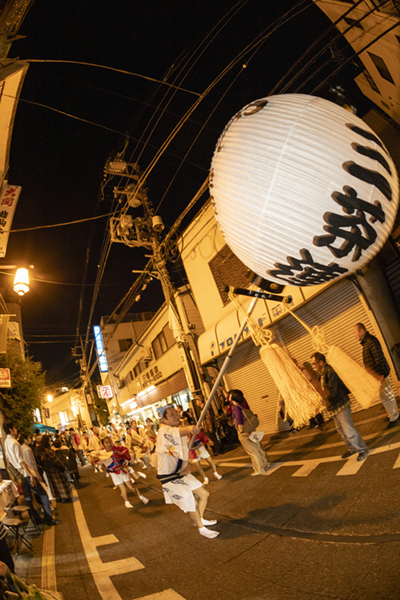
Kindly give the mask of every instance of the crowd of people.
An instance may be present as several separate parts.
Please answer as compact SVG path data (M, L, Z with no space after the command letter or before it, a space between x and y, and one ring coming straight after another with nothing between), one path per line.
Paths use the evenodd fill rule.
M133 419L125 424L121 422L102 427L93 426L90 431L77 431L73 429L52 435L19 433L13 423L5 423L4 428L7 435L4 446L8 472L19 484L32 521L37 524L57 525L61 522L52 518L50 502L54 499L65 503L71 500L71 485L79 486L78 461L83 468L89 461L95 474L103 472L112 479L115 489L119 489L126 508L134 508L128 498L128 492L133 492L145 505L150 501L138 490L138 484L147 477L143 470L155 467L167 503L173 503L189 515L203 537L215 538L219 532L209 529L217 521L207 521L204 516L209 494L205 487L210 481L201 464L202 459L210 468L216 480L222 478L212 457L224 451L217 431L216 416L211 407L204 412L201 428L196 425L194 414L178 405L168 404L158 409L159 420L147 418L145 424ZM332 419L346 446L343 460L358 452L357 460L362 462L369 454L368 448L353 422L348 389L320 352L314 352L307 363L300 369L320 394L327 417ZM264 433L257 430L258 419L252 412L241 390L234 389L226 393L220 387L217 392L222 400L225 426L235 430L236 440L250 457L253 469L252 476L267 475L270 465L261 443ZM363 361L366 370L381 382L381 400L388 414L389 428L400 419L399 412L389 379L389 368L378 339L368 332L363 324L359 323L354 326L354 334L363 347ZM324 427L324 417L320 413L311 419L310 427ZM203 397L198 394L193 398L199 410L203 411L205 405ZM43 518L33 504L33 496L42 505ZM287 411L283 412L281 399L282 418L290 419ZM191 472L197 470L202 480L197 479Z

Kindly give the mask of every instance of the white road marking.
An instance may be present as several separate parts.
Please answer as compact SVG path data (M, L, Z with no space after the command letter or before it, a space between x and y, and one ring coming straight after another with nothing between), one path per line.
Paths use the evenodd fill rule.
M93 537L90 533L79 498L77 491L73 489L74 500L73 504L77 525L85 555L87 560L97 588L101 597L105 600L121 600L120 596L113 584L110 578L111 576L143 569L144 565L134 557L104 563L101 559L97 550L97 546L118 542L118 540L113 534L105 536Z
M148 596L134 599L135 600L185 600L184 598L173 590L169 589L162 592L153 594Z
M284 463L277 462L273 462L275 463L271 463L270 467L268 468L267 473L268 477L270 475L280 468L283 464Z
M74 501L73 505L75 514L76 521L84 552L87 560L97 588L103 600L123 600L111 580L112 576L118 575L146 568L143 564L134 557L106 562L102 562L96 547L119 542L118 538L113 534L94 537L91 536L82 508L77 491L73 490ZM135 600L186 600L171 589L170 589L137 599Z
M314 459L306 459L294 461L277 462L271 463L271 467L268 471L268 476L284 465L285 467L296 466L300 468L291 476L302 477L309 475L320 464L342 461L341 454L336 456ZM347 460L343 467L338 471L337 475L349 475L356 474L361 468L365 461L357 462L357 453ZM374 454L378 454L398 449L400 449L400 441L370 450L370 455ZM251 463L245 463L230 462L226 460L222 463L217 463L218 466L231 467L251 467ZM400 454L397 458L393 468L400 468ZM247 458L243 456L232 459L235 460ZM323 446L317 449L320 450L328 446ZM273 454L268 451L268 455ZM339 445L343 446L343 442ZM290 451L295 453L295 450Z
M312 460L307 463L302 465L296 472L291 475L294 477L303 477L307 476L319 465L319 461L317 460L312 461Z
M347 460L344 465L336 474L338 476L353 475L357 473L361 468L367 459L363 461L358 462L357 460L358 454L356 453Z
M227 462L221 462L216 464L218 465L216 466L229 467L250 467L252 466L251 463L245 463ZM244 458L246 457L241 457Z

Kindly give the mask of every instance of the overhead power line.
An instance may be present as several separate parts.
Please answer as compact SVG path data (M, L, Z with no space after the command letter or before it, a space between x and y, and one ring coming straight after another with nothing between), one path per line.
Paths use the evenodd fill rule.
M111 212L112 213L108 213L92 217L66 222L59 223L48 225L44 225L20 229L2 230L2 233L12 233L23 232L41 229L59 227L72 225L103 218L106 217L111 216L115 213Z
M197 92L180 87L162 80L160 80L147 76L125 70L98 64L79 61L65 60L60 60L52 59L54 60L44 59L24 59L23 58L24 62L35 63L48 63L71 64L94 67L112 71L141 78L146 80L170 87L193 95L200 96Z

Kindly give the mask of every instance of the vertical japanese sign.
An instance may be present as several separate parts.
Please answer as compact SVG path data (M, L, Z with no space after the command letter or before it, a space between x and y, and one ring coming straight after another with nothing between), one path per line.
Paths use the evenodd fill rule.
M10 369L5 368L1 368L0 371L0 388L11 388L11 384Z
M108 366L104 348L102 335L101 331L100 326L94 326L94 330L95 342L98 358L100 371L103 372L108 372Z
M15 210L21 191L21 186L5 185L0 196L0 259L5 257L9 236L9 231L11 227Z

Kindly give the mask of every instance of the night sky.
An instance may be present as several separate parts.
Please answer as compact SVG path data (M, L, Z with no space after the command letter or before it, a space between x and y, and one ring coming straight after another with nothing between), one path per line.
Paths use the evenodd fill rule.
M141 3L130 0L112 2L35 0L18 33L27 37L13 44L8 58L80 61L122 69L172 83L201 94L242 51L260 37L271 34L239 60L211 90L169 146L148 178L149 198L161 216L167 227L171 226L206 178L217 139L230 118L245 104L269 94L289 68L332 23L310 0L270 2L263 0L232 1L220 0L149 0ZM9 183L23 186L12 227L16 229L68 222L112 211L112 190L117 180L111 181L100 194L105 161L125 148L124 161L137 162L144 170L176 124L197 98L184 91L171 92L166 86L129 75L76 64L32 63L28 70L17 111L11 147ZM35 266L31 290L22 300L23 327L29 354L42 363L50 385L76 380L79 372L71 357L88 244L90 252L80 332L86 333L94 283L108 220L104 218L80 224L11 234L4 264L24 260ZM136 278L131 270L143 268L147 251L114 244L109 254L92 323L97 325L101 315L110 315ZM286 91L309 93L352 52L343 40L338 40L319 57L299 80L293 81ZM352 62L331 84L342 84L362 114L368 107L352 81L359 67ZM153 281L131 312L157 310L163 301L159 283ZM302 88L297 89L317 67L331 57L331 61ZM95 124L88 124L38 105L45 105ZM278 19L291 15L292 9L300 13L278 28ZM330 32L318 49L332 40L336 32ZM328 98L326 86L316 92ZM202 207L200 202L189 217ZM193 143L185 162L181 162Z

